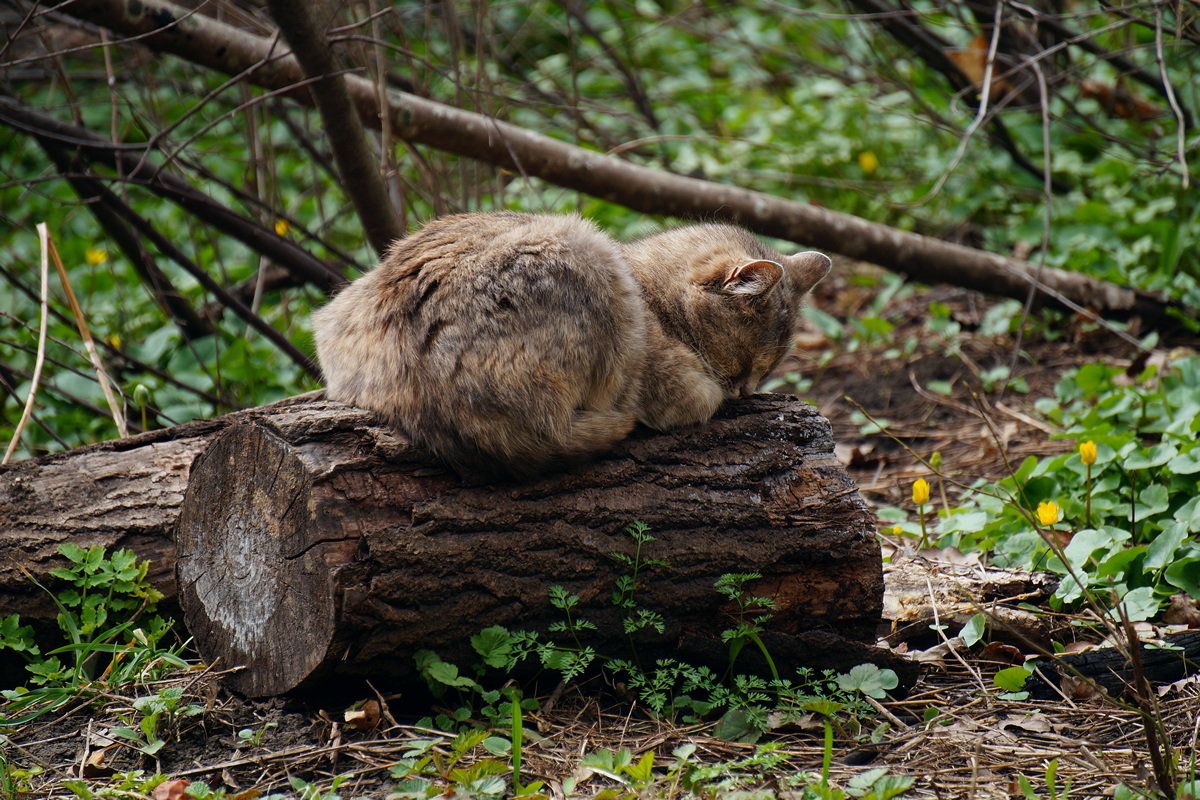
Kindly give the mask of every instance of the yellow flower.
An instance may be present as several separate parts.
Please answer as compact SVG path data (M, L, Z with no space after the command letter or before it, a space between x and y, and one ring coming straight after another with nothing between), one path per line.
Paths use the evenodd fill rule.
M1044 526L1049 526L1058 522L1060 515L1060 507L1053 501L1044 501L1039 503L1037 510L1037 518L1040 524Z
M113 333L108 338L108 342L114 347L119 349L122 344L122 339L119 334Z
M92 266L97 266L107 261L107 253L104 249L98 248L88 248L85 252L85 257L86 263Z
M875 172L878 168L880 163L878 158L872 151L864 151L858 155L858 163L863 172L869 175Z
M894 535L899 535L903 533L903 529L901 525L896 525L892 527L891 532Z
M930 497L930 485L925 479L921 478L916 480L912 486L912 499L915 504L922 505L928 501Z
M274 230L278 236L284 236L290 231L290 226L286 219L277 219L274 225Z
M1090 465L1095 463L1097 456L1097 449L1095 443L1089 440L1080 444L1079 449L1081 460L1086 465Z

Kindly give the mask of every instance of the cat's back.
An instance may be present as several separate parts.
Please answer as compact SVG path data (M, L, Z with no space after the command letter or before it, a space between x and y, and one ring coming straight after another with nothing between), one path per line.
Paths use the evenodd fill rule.
M540 454L568 450L574 413L628 405L624 384L635 378L642 356L636 343L644 317L634 280L616 244L587 221L575 216L497 212L451 216L433 221L391 248L378 267L353 283L313 317L317 346L330 397L375 410L451 462L537 460Z

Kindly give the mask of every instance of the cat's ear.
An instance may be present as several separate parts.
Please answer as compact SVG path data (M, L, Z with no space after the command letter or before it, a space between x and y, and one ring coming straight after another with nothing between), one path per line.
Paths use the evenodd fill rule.
M754 260L742 264L730 270L723 279L721 289L724 293L752 296L763 296L770 292L783 277L783 266L771 260Z
M787 266L794 291L798 294L803 294L809 291L827 275L830 270L832 263L831 259L824 254L814 251L804 251L787 257Z

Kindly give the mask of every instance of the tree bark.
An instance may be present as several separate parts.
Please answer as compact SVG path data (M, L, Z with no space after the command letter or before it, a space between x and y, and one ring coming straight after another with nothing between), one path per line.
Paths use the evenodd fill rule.
M193 460L227 426L254 415L271 414L312 396L303 395L271 405L97 444L65 452L0 466L0 614L18 613L27 620L52 620L57 612L50 596L32 583L30 576L45 587L55 585L49 570L67 563L57 552L58 545L69 541L84 547L99 545L107 549L133 549L141 559L152 561L151 583L164 594L167 608L175 606L175 548L172 536Z
M722 573L761 573L749 593L772 598L776 606L764 637L782 674L803 664L846 668L867 660L895 661L872 647L881 610L882 574L873 518L834 456L829 424L809 406L783 396L759 396L730 405L705 427L668 436L640 429L606 458L528 483L468 484L429 463L426 455L361 412L336 403L312 403L240 422L225 430L195 463L177 529L179 597L188 631L208 662L245 668L230 678L236 689L253 696L278 694L340 676L413 680L415 651L430 648L455 664L475 663L468 639L488 625L543 632L565 616L549 602L548 589L559 584L581 599L571 616L599 626L582 641L609 655L630 650L612 596L617 577L633 572L611 556L617 552L633 555L636 544L622 532L633 521L645 522L656 539L642 547L641 559L664 559L669 566L641 565L635 602L664 616L665 633L637 635L637 654L646 664L661 656L695 660L722 672L729 654L719 632L735 625L734 612L712 586ZM763 669L757 653L744 653L738 669Z
M346 86L365 124L378 127L385 113L396 137L486 162L648 213L736 222L760 233L868 261L927 283L942 282L1024 300L1032 283L1042 293L1073 307L1161 321L1180 305L1161 296L1051 267L1040 268L1018 260L906 232L830 210L761 193L661 172L542 136L510 124L402 92L388 91L387 109L380 111L376 88L360 76L346 76ZM133 5L120 0L77 0L60 8L65 13L138 39L148 46L233 75L245 74L251 82L271 90L286 90L304 81L299 65L270 38L255 35L162 0L147 0ZM300 102L312 102L306 91L292 93Z

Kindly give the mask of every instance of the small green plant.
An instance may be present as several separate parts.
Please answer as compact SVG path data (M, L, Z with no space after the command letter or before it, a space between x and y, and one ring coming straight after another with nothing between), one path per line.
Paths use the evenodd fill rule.
M492 736L486 730L475 730L462 733L452 739L438 738L412 740L400 760L390 767L390 775L399 782L388 795L389 800L422 800L443 795L449 787L454 787L455 796L478 798L498 798L504 796L508 785L500 776L509 771L508 763L495 757L484 757L464 767L461 763L480 748L492 754L506 754L505 741ZM533 798L539 796L531 791L525 795Z
M666 561L644 557L643 548L655 539L649 532L649 525L636 521L627 526L625 533L637 544L633 555L616 552L609 554L612 558L629 568L629 573L618 577L612 597L613 604L626 612L623 618L623 630L627 636L646 628L650 628L661 634L665 629L661 614L639 606L636 599L639 575L643 568L654 566L669 567Z
M7 757L8 739L0 733L0 800L17 800L28 795L32 791L31 780L43 771L42 767L19 768L12 765Z
M251 747L259 747L268 731L273 728L277 727L278 723L274 722L267 722L257 729L251 728L246 728L238 730L237 737L239 744Z
M773 601L768 598L748 594L745 584L763 578L760 573L729 573L719 577L715 584L716 591L736 606L736 626L722 631L721 639L729 645L729 668L733 672L739 655L746 644L753 643L762 655L773 678L778 681L780 677L778 670L761 636L763 624L771 619L772 613L753 614L755 610L773 610L775 606Z
M299 800L342 800L342 796L338 793L339 789L351 776L347 775L338 775L331 780L329 791L323 791L315 785L298 777L290 777L289 781L296 793ZM191 791L191 785L187 790Z
M148 756L155 756L166 743L167 739L178 735L180 725L184 719L203 713L203 707L183 702L184 693L182 687L166 687L153 695L141 697L133 701L133 709L139 716L135 718L120 716L125 726L112 728L112 734L133 743L139 751Z
M728 601L735 624L721 633L729 648L728 674L722 679L712 669L662 657L649 669L637 663L633 639L629 640L633 658L601 657L579 637L596 626L576 615L579 598L557 586L550 589L550 601L567 619L550 627L550 633L570 635L570 646L529 631L512 632L495 625L472 637L471 642L481 660L471 675L427 650L416 654L417 667L437 698L456 691L461 705L422 723L453 731L482 719L495 729L512 723L514 753L519 751L518 711L537 707L531 700L504 702L499 691L486 689L481 682L489 668L509 672L526 659L534 659L544 668L557 672L564 683L576 679L597 659L605 672L625 685L656 716L695 722L721 712L715 735L730 740L756 741L768 728L770 711L782 709L781 719L818 710L832 718L852 720L869 709L861 697L880 698L899 683L895 672L865 664L842 676L828 670L820 675L801 667L792 679L781 676L761 635L773 607L771 600L750 594L749 585L762 577L756 573L723 574L715 583L715 590ZM631 575L623 576L612 596L613 604L625 611L623 631L627 636L644 627L639 620L658 619L648 627L661 632L661 618L637 604L637 574L644 566L667 566L664 562L646 557L643 548L654 540L643 523L634 523L625 530L638 544L633 555L619 555L618 560L631 568ZM771 677L740 673L735 669L740 655L750 643L761 653Z
M187 666L179 655L182 645L162 650L159 644L171 626L152 612L161 595L147 581L149 562L138 562L132 550L118 550L108 554L99 546L84 548L68 543L58 548L69 564L55 569L49 574L67 583L66 587L50 594L58 610L56 621L66 643L43 654L30 627L22 624L17 614L0 618L0 647L15 651L26 659L32 687L20 687L0 692L6 703L0 714L0 723L17 724L62 705L95 683L99 689L118 690L136 681L152 680L171 670Z
M1017 775L1018 785L1022 795L1027 800L1064 800L1069 796L1072 785L1070 779L1066 780L1060 789L1057 778L1058 759L1052 759L1046 764L1043 776L1045 787L1044 792L1035 791L1032 783L1026 775Z

